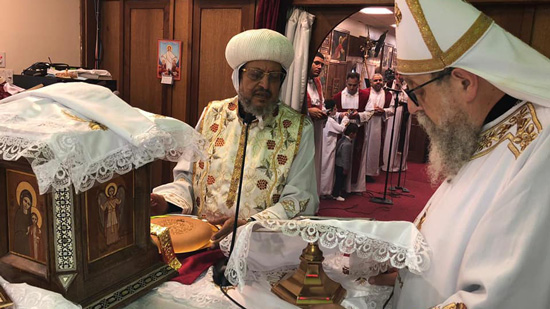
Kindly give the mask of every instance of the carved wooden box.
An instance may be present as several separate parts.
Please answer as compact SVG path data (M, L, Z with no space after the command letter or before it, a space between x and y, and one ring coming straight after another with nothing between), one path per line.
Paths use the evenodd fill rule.
M0 276L13 283L22 282L60 293L66 298L88 308L113 308L127 303L176 274L173 270L164 263L150 237L149 197L150 191L150 166L148 165L98 185L85 192L76 195L72 189L57 190L43 195L39 195L36 177L26 159L13 162L0 160Z

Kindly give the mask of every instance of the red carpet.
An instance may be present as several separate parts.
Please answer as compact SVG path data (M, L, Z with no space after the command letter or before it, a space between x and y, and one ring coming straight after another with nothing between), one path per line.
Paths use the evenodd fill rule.
M381 171L380 175L375 177L375 183L367 183L367 192L363 192L363 196L355 195L349 195L344 202L340 202L332 200L321 200L318 215L322 216L345 217L358 217L371 218L382 221L398 220L403 221L413 221L423 208L429 199L435 191L436 187L431 187L425 169L427 164L412 163L408 161L408 170L401 175L401 185L410 190L410 193L404 193L399 190L394 194L389 188L397 185L398 177L398 173L390 173L388 179L388 189L385 198L393 200L393 205L378 204L370 201L370 197L382 197L384 192L385 172Z

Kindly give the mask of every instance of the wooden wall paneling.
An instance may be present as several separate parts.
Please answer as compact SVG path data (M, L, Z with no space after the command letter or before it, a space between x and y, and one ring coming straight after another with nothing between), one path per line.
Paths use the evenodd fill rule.
M530 5L508 5L504 6L501 4L484 4L482 5L476 5L476 7L487 15L494 19L496 23L515 36L519 38L528 44L530 44L532 24L533 22L534 6Z
M195 0L193 11L193 25L191 79L191 86L189 104L189 123L195 124L209 101L223 99L234 96L235 90L231 81L232 70L225 60L225 47L230 38L240 32L253 28L255 8L255 0L237 0L233 1L211 0Z
M182 54L180 63L181 67L181 80L174 83L171 93L172 94L170 116L183 121L188 122L188 107L189 103L188 101L190 85L191 61L191 53L192 43L191 45L192 29L191 24L193 8L193 0L175 0L174 7L174 12L173 39L182 41Z
M95 16L94 5L94 1L90 0L80 0L81 29L81 56L80 54L81 61L80 66L88 68L94 68L95 52L96 23ZM73 63L68 65L74 65Z
M156 64L158 39L168 38L168 31L169 0L153 2L131 1L125 1L124 32L124 97L126 101L132 105L153 113L162 114L163 108L162 87L156 73L157 66Z
M330 99L344 88L346 83L345 79L347 67L346 63L330 63L328 66L327 77L327 81L325 87L324 96L325 94L325 99Z
M145 1L129 0L124 2L124 40L123 63L123 98L131 105L156 114L167 114L166 94L167 88L161 84L157 76L157 53L158 39L168 38L169 32L169 26L170 0ZM167 181L166 177L167 169L163 167L162 160L152 163L152 172L151 177L153 188Z
M534 17L533 29L531 39L531 45L537 50L547 57L550 57L550 41L548 38L550 31L550 4L545 4L543 5L537 5Z
M101 10L100 35L102 43L103 51L101 56L102 60L100 66L101 69L109 70L114 80L116 80L119 91L122 89L122 42L121 44L123 35L121 15L122 13L122 1L103 1L101 4Z

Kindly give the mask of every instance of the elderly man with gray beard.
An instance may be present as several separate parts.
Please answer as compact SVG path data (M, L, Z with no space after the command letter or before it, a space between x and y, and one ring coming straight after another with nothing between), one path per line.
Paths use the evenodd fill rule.
M215 224L223 224L222 229L211 239L217 242L229 233L233 225L243 154L245 161L238 225L244 224L249 220L274 219L291 219L299 214L314 215L319 204L315 178L313 128L310 120L279 100L279 92L287 71L293 61L294 51L291 43L286 37L272 30L260 29L242 32L231 39L226 48L226 58L233 71L232 80L238 95L224 100L210 102L204 111L196 128L207 141L207 158L194 163L180 161L174 170L174 182L155 188L150 198L155 213L165 213L171 204L187 214L193 213ZM245 146L246 122L250 121L248 132L248 141Z
M456 0L397 0L395 6L397 30L398 69L408 84L409 107L425 128L431 139L429 171L433 182L443 182L415 221L432 252L430 269L422 274L414 274L406 270L381 275L368 279L373 284L395 283L393 308L511 308L550 308L550 299L546 293L550 288L550 240L550 193L548 189L550 144L550 84L549 80L550 60L495 24L491 19L464 1Z

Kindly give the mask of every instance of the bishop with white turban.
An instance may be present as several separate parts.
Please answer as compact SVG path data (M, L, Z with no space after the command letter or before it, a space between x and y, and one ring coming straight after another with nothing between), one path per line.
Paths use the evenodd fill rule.
M244 154L245 162L240 200L239 225L249 220L271 219L289 219L301 214L314 215L318 206L318 200L313 162L314 152L313 132L311 121L279 100L279 89L294 58L294 50L289 40L277 32L266 29L243 31L231 39L226 48L226 60L233 70L232 80L238 95L224 100L210 102L203 112L195 129L207 139L207 158L194 163L181 160L174 170L174 182L155 188L151 197L153 209L166 210L166 202L178 206L184 214L195 214L212 222L229 225L232 221L239 194L238 186L241 175L241 164ZM251 120L245 154L245 122Z

